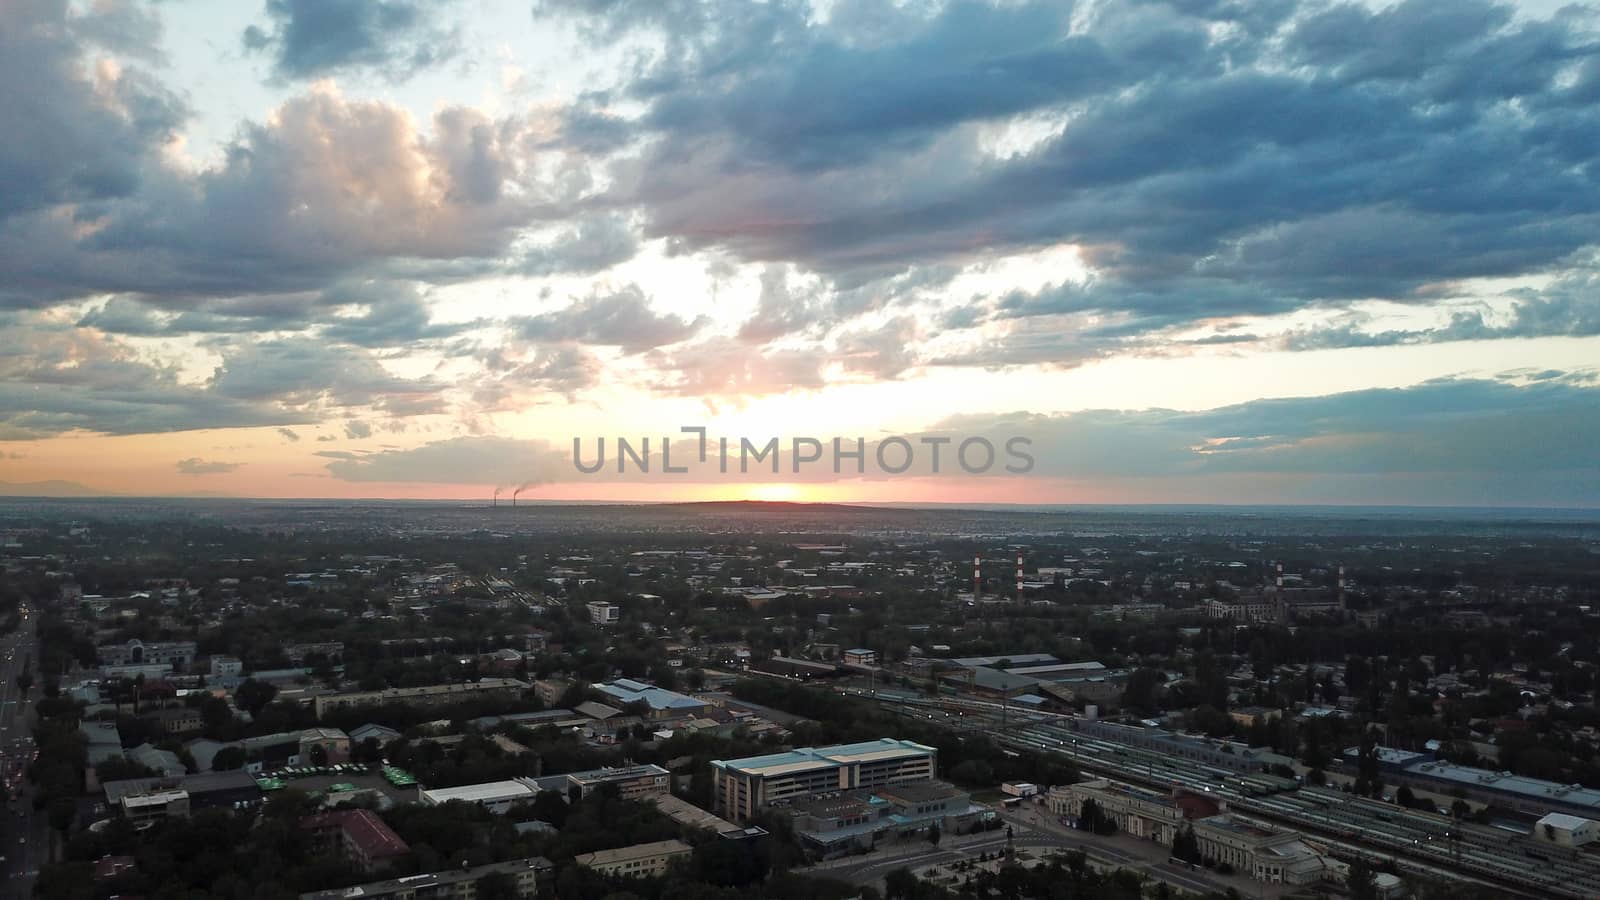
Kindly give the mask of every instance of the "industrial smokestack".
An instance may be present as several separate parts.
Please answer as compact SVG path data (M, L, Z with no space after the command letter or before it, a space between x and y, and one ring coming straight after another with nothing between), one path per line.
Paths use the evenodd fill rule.
M1021 602L1023 597L1023 552L1019 549L1017 555L1016 584L1016 594L1018 602Z
M519 487L513 491L511 500L511 504L514 509L516 506L517 498L523 488Z
M497 508L498 502L498 498L501 492L501 487L496 487L492 493L491 508Z
M1283 565L1280 561L1276 566L1277 573L1276 578L1276 587L1281 591L1283 588Z
M973 567L974 589L974 601L977 601L981 595L981 556L975 553Z

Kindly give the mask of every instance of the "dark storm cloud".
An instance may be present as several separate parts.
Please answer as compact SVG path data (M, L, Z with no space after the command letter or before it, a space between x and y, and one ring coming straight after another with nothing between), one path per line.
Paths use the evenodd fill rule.
M265 11L271 22L270 29L252 25L244 31L243 44L249 50L270 52L276 76L290 80L314 78L349 69L371 69L394 81L402 81L422 69L448 60L461 50L459 29L442 25L439 12L449 3L400 0L267 0Z
M615 290L602 290L574 300L568 307L552 312L512 319L508 322L521 337L538 342L558 342L573 341L597 345L619 346L627 353L637 353L657 347L677 343L692 336L710 321L704 315L690 321L675 315L655 313L639 285L629 284Z
M1006 305L1004 316L1053 315L1069 309L1130 312L1149 329L1221 315L1270 314L1373 297L1425 303L1439 282L1558 271L1600 235L1600 182L1594 178L1600 107L1576 101L1600 86L1593 16L1577 10L1543 21L1516 17L1501 3L1409 0L1379 11L1357 4L1104 3L1086 11L1057 3L908 5L893 12L840 3L821 24L785 4L717 4L545 3L538 15L576 17L595 41L646 28L664 37L663 52L623 87L647 106L639 134L658 138L642 159L618 165L623 194L645 206L647 232L689 247L722 247L750 260L794 263L856 284L927 262L972 260L1067 242L1078 244L1099 278L1036 304ZM1028 115L1058 126L1035 144L1009 155L989 152L977 128Z

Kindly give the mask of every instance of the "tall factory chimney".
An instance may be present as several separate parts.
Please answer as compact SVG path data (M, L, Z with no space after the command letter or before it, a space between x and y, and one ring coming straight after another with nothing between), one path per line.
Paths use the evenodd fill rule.
M973 567L974 590L973 595L974 602L977 602L981 596L981 556L975 553Z
M1019 603L1023 600L1023 552L1019 549L1017 555L1016 584L1016 596Z

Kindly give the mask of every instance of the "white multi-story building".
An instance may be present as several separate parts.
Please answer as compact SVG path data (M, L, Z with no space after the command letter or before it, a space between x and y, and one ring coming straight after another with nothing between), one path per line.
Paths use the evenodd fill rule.
M604 627L617 624L620 619L620 607L604 601L595 601L587 603L587 608L593 624Z
M936 749L912 742L885 738L875 741L818 748L801 748L783 753L726 761L712 761L713 791L716 812L736 822L747 822L759 809L829 793L933 780L936 768Z

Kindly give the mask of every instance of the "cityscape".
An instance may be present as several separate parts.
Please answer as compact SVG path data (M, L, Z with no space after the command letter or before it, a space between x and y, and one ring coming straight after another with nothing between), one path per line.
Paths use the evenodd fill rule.
M1600 721L1594 709L1600 519L1560 514L1487 517L1474 510L904 510L763 503L612 506L37 500L0 503L7 667L4 723L11 896L537 897L676 896L890 897L1033 896L1066 878L1086 897L1585 897L1600 890Z
M1600 2L1551 0L0 0L0 900L1593 900L1600 897Z

